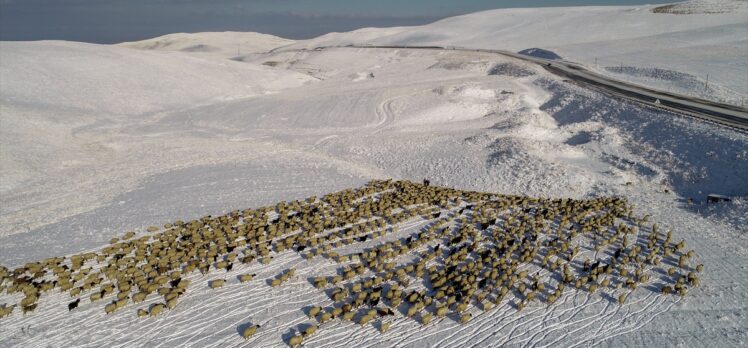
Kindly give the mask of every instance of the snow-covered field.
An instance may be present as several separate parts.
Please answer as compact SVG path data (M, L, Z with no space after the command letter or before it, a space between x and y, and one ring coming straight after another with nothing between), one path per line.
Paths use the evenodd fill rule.
M424 326L397 313L388 334L338 320L322 325L307 346L590 346L744 346L748 340L748 292L744 278L748 271L748 138L746 134L613 99L566 82L533 65L502 56L469 52L350 48L311 49L317 46L354 43L429 44L520 50L537 46L592 67L597 56L600 71L657 87L696 92L706 71L717 97L735 100L748 94L748 31L745 1L699 1L688 4L689 14L654 13L655 6L496 10L452 18L421 27L368 29L297 42L262 35L238 33L183 34L111 46L56 41L0 42L0 265L11 267L48 257L97 250L126 231L144 232L146 227L309 197L361 185L373 179L407 179L462 189L546 198L625 196L639 215L649 214L664 230L672 230L676 240L684 239L705 267L700 284L682 298L642 288L633 292L623 307L603 295L570 290L554 305L530 305L520 312L506 304L463 325L447 318ZM306 278L335 271L335 262L324 259L304 260L299 253L285 252L265 267L257 262L223 273L191 274L192 284L175 309L155 318L137 319L134 304L107 316L101 303L90 303L86 295L78 309L67 313L68 294L44 294L36 311L0 319L0 346L282 346L293 328L308 321L304 307L328 299ZM282 287L271 288L264 281L294 265L298 274ZM246 341L237 333L246 322L263 324L256 337ZM713 193L742 197L730 203L706 205L705 195ZM221 290L209 290L206 282L222 276L232 280ZM413 221L401 226L402 236L417 231L425 222ZM239 285L235 275L257 272L257 281ZM701 13L693 8L729 8L725 13ZM19 299L2 293L0 305Z

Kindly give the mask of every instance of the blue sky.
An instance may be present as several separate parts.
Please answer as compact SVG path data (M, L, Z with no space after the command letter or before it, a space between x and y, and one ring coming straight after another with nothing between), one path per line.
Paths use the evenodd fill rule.
M256 31L296 39L310 38L333 31L344 31L373 26L379 27L426 24L442 18L467 13L497 8L596 5L626 5L654 3L659 1L614 0L493 0L377 0L373 1L353 0L112 0L0 0L0 40L31 40L56 39L103 43L111 43L143 39L176 32L225 31Z

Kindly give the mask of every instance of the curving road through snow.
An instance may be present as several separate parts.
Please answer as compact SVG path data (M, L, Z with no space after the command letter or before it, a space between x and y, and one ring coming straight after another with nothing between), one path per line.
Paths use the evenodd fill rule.
M503 50L475 49L452 47L430 46L350 45L343 47L364 48L384 48L403 49L448 50L495 53L523 60L541 65L550 72L576 82L582 85L608 94L613 96L678 113L684 115L712 122L744 131L748 130L748 109L733 105L719 103L703 99L661 91L611 78L591 71L577 63L559 60L553 60L534 57ZM321 49L340 46L323 46L316 49Z

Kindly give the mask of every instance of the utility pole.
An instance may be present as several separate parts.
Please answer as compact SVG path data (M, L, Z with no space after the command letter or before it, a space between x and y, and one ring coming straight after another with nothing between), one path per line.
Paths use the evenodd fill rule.
M705 91L708 91L709 76L707 73L705 83Z

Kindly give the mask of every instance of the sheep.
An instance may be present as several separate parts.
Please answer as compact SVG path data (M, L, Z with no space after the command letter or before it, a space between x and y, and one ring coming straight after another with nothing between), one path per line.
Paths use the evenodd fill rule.
M394 311L391 310L393 309L387 308L383 308L385 309L379 308L377 308L377 314L380 316L385 316L394 315Z
M22 306L22 310L25 315L28 312L32 312L36 309L37 305L35 302L34 304L33 304L26 306Z
M373 316L371 316L368 314L363 316L359 319L359 320L358 324L362 327L364 327L367 323L373 319Z
M327 284L327 280L323 277L319 277L315 279L314 284L315 282L315 287L319 289L324 288Z
M483 311L490 311L494 306L495 305L491 302L487 301L483 302L481 302Z
M302 335L305 337L307 337L312 335L317 332L318 326L313 324L309 326L304 330Z
M148 315L148 311L147 311L144 309L138 309L137 314L138 317L144 317Z
M213 280L210 284L210 287L213 289L217 289L222 287L224 285L225 281L225 279L215 279L217 280Z
M148 294L144 292L138 292L132 296L132 300L134 303L138 303L141 302L145 300Z
M326 312L321 314L319 320L317 320L321 323L324 323L332 319L332 313L330 312Z
M469 313L465 313L467 314L464 314L460 317L459 322L462 324L464 324L470 321L472 317L473 316Z
M446 316L448 312L448 308L445 306L440 306L436 308L436 313L437 317L444 317Z
M151 306L150 311L150 316L154 317L155 316L159 315L165 308L164 304L159 303Z
M347 312L343 314L342 319L344 320L351 321L354 317L356 313L354 312Z
M388 331L391 325L391 322L384 322L383 324L382 322L379 328L380 333L384 334L385 333Z
M123 307L127 304L128 300L128 298L122 298L124 299L119 299L114 302L116 309L119 309Z
M322 308L318 306L314 306L309 310L308 315L311 318L318 316L316 315L322 311Z
M290 338L289 339L288 343L290 347L296 347L301 345L303 341L303 336L299 335L295 335Z
M71 311L76 308L77 308L80 302L80 298L79 298L74 301L68 304L68 308L70 312Z
M0 318L6 317L11 315L15 307L15 305L11 306L6 306L5 304L0 307Z
M248 339L253 336L260 327L260 325L253 325L245 328L241 333L242 336L245 340Z
M103 293L105 292L101 291L98 291L100 292L95 292L91 294L89 298L91 302L94 302L99 300L102 299Z
M337 302L342 300L348 296L348 292L343 289L337 288L339 289L334 290L331 296L332 299Z
M429 324L432 318L432 314L430 313L426 313L421 316L421 322L424 326Z
M107 304L105 307L105 312L106 314L110 314L117 310L117 306L115 302L114 302Z
M239 275L238 278L241 283L244 283L252 280L256 275L257 274L241 274L243 275Z
M373 308L367 311L367 315L374 317L377 315L378 315L378 310Z

